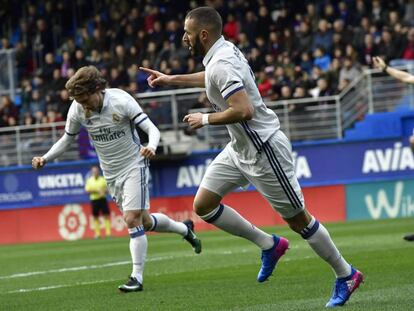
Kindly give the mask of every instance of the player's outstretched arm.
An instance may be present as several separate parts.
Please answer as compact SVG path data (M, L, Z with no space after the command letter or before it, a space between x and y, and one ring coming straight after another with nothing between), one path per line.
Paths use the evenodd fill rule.
M414 76L404 71L389 67L381 57L376 56L374 57L373 58L373 63L376 68L380 69L395 78L405 83L409 83L414 84Z
M205 75L204 71L196 73L191 74L173 75L168 75L158 71L148 68L143 67L139 67L139 69L149 74L149 76L147 79L148 85L153 88L157 86L165 86L172 85L194 87L205 87L205 81L204 79Z
M65 152L73 141L75 140L75 136L64 133L62 137L56 142L46 154L40 157L34 157L32 160L32 167L35 169L39 169L43 167L46 163L55 159Z

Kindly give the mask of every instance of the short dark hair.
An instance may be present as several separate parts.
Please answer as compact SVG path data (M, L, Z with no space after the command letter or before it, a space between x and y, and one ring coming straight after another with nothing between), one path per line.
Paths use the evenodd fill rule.
M186 19L192 19L196 22L196 27L200 29L205 28L214 35L218 37L222 34L222 19L219 13L215 9L211 7L206 6L202 7L196 8L187 13Z
M101 73L96 67L92 66L85 66L77 70L75 74L66 82L65 86L68 91L70 97L78 96L86 94L92 94L99 90L105 89L107 82Z

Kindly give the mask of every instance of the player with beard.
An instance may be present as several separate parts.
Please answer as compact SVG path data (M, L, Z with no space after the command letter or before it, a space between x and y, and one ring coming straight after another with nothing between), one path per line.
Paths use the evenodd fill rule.
M194 57L202 56L205 71L191 74L179 75L166 75L158 71L146 68L140 68L149 73L148 82L150 87L170 85L205 87L207 95L216 112L207 114L193 113L186 115L183 120L196 130L206 125L226 125L231 138L230 142L211 163L203 178L194 200L194 210L205 221L231 234L242 237L256 244L262 251L262 265L257 278L260 283L266 281L272 273L279 259L285 254L289 244L288 240L282 237L268 234L253 225L229 206L220 202L224 196L239 187L243 187L250 183L254 185L258 191L284 219L294 231L300 234L309 244L314 251L331 266L337 276L332 297L327 303L328 307L343 305L363 280L363 274L346 262L334 244L326 228L315 219L305 208L303 195L295 174L292 152L290 142L280 128L279 120L274 112L266 107L257 88L254 75L246 59L237 47L222 37L222 20L217 11L210 7L200 7L189 12L185 19L183 41L189 48Z
M373 60L373 64L375 68L381 69L383 72L388 74L398 80L402 82L410 84L414 84L414 75L411 74L402 70L397 69L389 66L386 63L381 57L377 56L376 56L371 60ZM409 138L409 143L412 151L414 152L414 130L413 128L413 133ZM407 241L414 242L414 234L410 233L411 234L405 234L403 238Z

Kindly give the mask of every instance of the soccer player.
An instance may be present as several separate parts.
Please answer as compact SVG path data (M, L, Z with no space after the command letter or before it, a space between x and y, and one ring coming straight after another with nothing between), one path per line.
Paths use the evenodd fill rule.
M267 234L250 223L232 208L221 203L223 197L238 187L251 183L271 205L285 220L294 231L300 234L308 242L312 249L332 267L337 277L333 294L326 306L332 307L344 304L363 280L363 274L346 262L331 239L327 230L305 209L303 195L294 171L293 159L290 142L281 130L277 115L265 106L255 83L255 77L244 56L237 47L222 37L222 20L217 11L209 7L199 7L189 12L185 19L183 40L195 58L202 56L205 71L186 75L166 75L158 71L146 68L140 68L150 74L147 80L150 87L169 85L204 87L215 112L210 114L192 113L185 116L183 120L195 129L208 125L226 125L231 137L231 141L209 166L203 178L194 200L194 210L202 219L231 234L246 238L258 246L262 251L262 265L257 278L260 283L267 280L272 273L278 261L288 248L289 241L282 237Z
M87 180L85 184L85 191L89 194L92 210L92 214L94 219L94 223L95 239L100 238L100 224L99 217L101 213L104 218L105 230L106 237L111 237L111 226L109 217L110 213L106 197L107 189L107 185L104 177L100 175L100 171L98 166L93 166L91 169L91 176Z
M32 167L38 169L59 156L66 150L79 132L81 125L86 128L95 147L110 194L121 210L130 235L130 249L133 267L131 275L127 283L119 286L122 292L143 291L143 273L145 260L147 252L147 242L146 231L171 232L179 234L190 243L196 253L201 253L201 242L193 233L193 221L177 222L160 213L149 214L149 194L148 187L149 159L154 157L160 137L160 132L144 112L134 98L121 89L111 88L106 88L107 83L97 68L93 66L87 66L79 69L67 82L65 86L73 100L68 113L64 134L51 148L44 156L32 158ZM138 127L148 134L149 140L147 147L141 146L136 127Z
M400 81L404 82L405 83L414 84L414 75L412 75L404 71L389 67L381 57L377 56L373 57L373 63L375 67L379 69ZM408 234L403 237L404 240L412 242L414 241L414 234ZM413 134L409 139L410 146L414 153L414 131L413 129Z

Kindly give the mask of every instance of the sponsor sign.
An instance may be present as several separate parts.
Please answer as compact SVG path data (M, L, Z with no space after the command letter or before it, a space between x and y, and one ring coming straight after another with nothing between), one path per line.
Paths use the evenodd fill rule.
M71 204L22 209L0 210L0 244L21 243L66 240L70 241L82 239L93 238L94 234L93 227L93 219L89 204L81 204L69 203ZM307 207L322 222L336 221L343 221L345 217L344 190L343 186L331 186L327 187L314 187L306 188L304 193ZM229 194L223 202L233 207L256 226L269 226L285 224L282 219L256 191L248 191ZM194 220L197 231L215 229L215 227L201 220L193 211L193 196L184 196L180 197L151 198L151 212L161 212L180 222L189 218ZM126 236L128 232L120 212L113 202L110 202L110 217L113 236ZM101 218L101 234L104 234L104 224Z
M414 180L395 180L397 181L377 182L355 184L346 186L346 203L347 219L351 220L358 219L380 219L389 218L410 217L414 216L414 200L413 196Z
M58 204L62 204L62 202L88 202L88 197L84 190L85 181L89 173L89 166L74 167L68 166L61 168L51 168L38 171L31 170L10 172L0 174L0 209L28 207L33 206L44 206Z
M414 175L414 156L405 138L404 141L393 140L331 144L304 146L298 146L296 149L297 155L303 157L309 168L309 172L308 176L298 176L302 185L316 184L343 183L389 178L402 177L409 177Z
M0 244L22 243L52 241L65 240L70 241L94 237L93 218L89 204L69 204L62 205L32 208L25 209L3 210L0 211ZM115 204L110 203L110 212L111 230L113 236L123 236L127 234L127 230L121 214ZM104 222L101 218L101 236L104 236Z
M414 156L406 141L386 140L381 141L327 144L297 145L294 150L295 170L300 183L303 187L339 184L378 180L406 179L414 176ZM77 203L88 202L88 198L83 188L91 162L78 164L67 163L56 166L50 165L39 171L35 171L30 169L10 172L4 171L0 172L0 209L55 205L66 203ZM149 188L151 197L169 197L195 195L197 189L208 166L218 153L212 152L192 155L183 159L156 161L152 162L150 183ZM255 190L251 186L248 190Z

